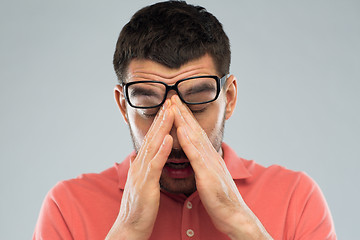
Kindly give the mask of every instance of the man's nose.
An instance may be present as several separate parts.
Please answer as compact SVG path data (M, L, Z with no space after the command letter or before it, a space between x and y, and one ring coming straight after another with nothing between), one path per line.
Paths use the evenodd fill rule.
M170 98L174 95L177 95L177 92L174 90L170 90L167 94L166 99L172 99Z
M170 133L171 137L172 135L173 141L173 147L171 148L176 149L181 149L181 146L178 140L177 135L177 127L176 129L175 125L173 125L171 130Z
M170 132L171 137L172 135L173 141L173 149L181 149L181 147L177 137L177 129L175 125L174 123ZM166 98L167 99L172 99L170 98L174 95L177 95L177 92L174 90L170 90L167 95Z

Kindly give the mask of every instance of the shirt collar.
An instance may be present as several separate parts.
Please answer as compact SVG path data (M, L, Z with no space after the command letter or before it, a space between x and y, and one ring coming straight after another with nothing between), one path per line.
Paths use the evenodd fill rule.
M226 165L231 175L234 180L247 178L251 176L251 174L244 164L245 159L243 159L237 156L236 152L229 146L225 143L224 142L222 143L223 157Z
M244 164L244 159L238 157L234 150L231 147L224 143L222 143L223 157L226 165L231 175L234 180L247 178L251 176L251 174ZM118 186L120 189L124 189L130 165L130 159L136 155L134 151L130 155L125 158L125 160L120 163L116 163L115 166L117 170L119 179L119 183Z

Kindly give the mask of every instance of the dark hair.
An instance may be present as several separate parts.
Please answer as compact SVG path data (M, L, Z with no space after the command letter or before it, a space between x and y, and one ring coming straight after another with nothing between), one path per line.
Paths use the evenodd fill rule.
M148 6L136 12L129 22L123 28L120 34L117 42L113 60L113 65L119 81L121 85L127 77L127 69L129 64L132 59L146 59L154 61L171 68L178 68L191 60L195 60L207 54L213 58L218 74L222 76L229 73L230 61L230 47L229 40L217 18L207 11L204 7L190 5L183 1L167 1Z

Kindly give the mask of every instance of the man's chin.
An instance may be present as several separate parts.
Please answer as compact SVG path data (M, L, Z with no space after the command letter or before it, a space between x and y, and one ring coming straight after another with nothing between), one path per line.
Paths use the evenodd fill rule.
M196 191L196 185L195 178L194 174L185 178L173 178L169 176L165 173L163 172L160 178L160 185L161 189L174 194L184 194L188 196L192 194L192 193Z

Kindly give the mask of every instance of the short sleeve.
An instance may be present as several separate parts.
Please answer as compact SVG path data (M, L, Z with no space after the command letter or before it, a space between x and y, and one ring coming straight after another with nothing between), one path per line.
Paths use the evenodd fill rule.
M61 195L63 190L61 187L61 183L58 183L54 188L49 191L44 200L42 205L38 219L33 236L33 240L37 240L48 239L55 240L59 239L64 240L73 239L70 232L66 222L65 221L59 205L56 196Z
M306 174L302 173L297 186L292 197L291 206L289 207L296 210L289 212L291 218L295 220L296 224L295 235L293 239L300 240L316 239L327 240L337 240L331 214L325 199L318 185Z

